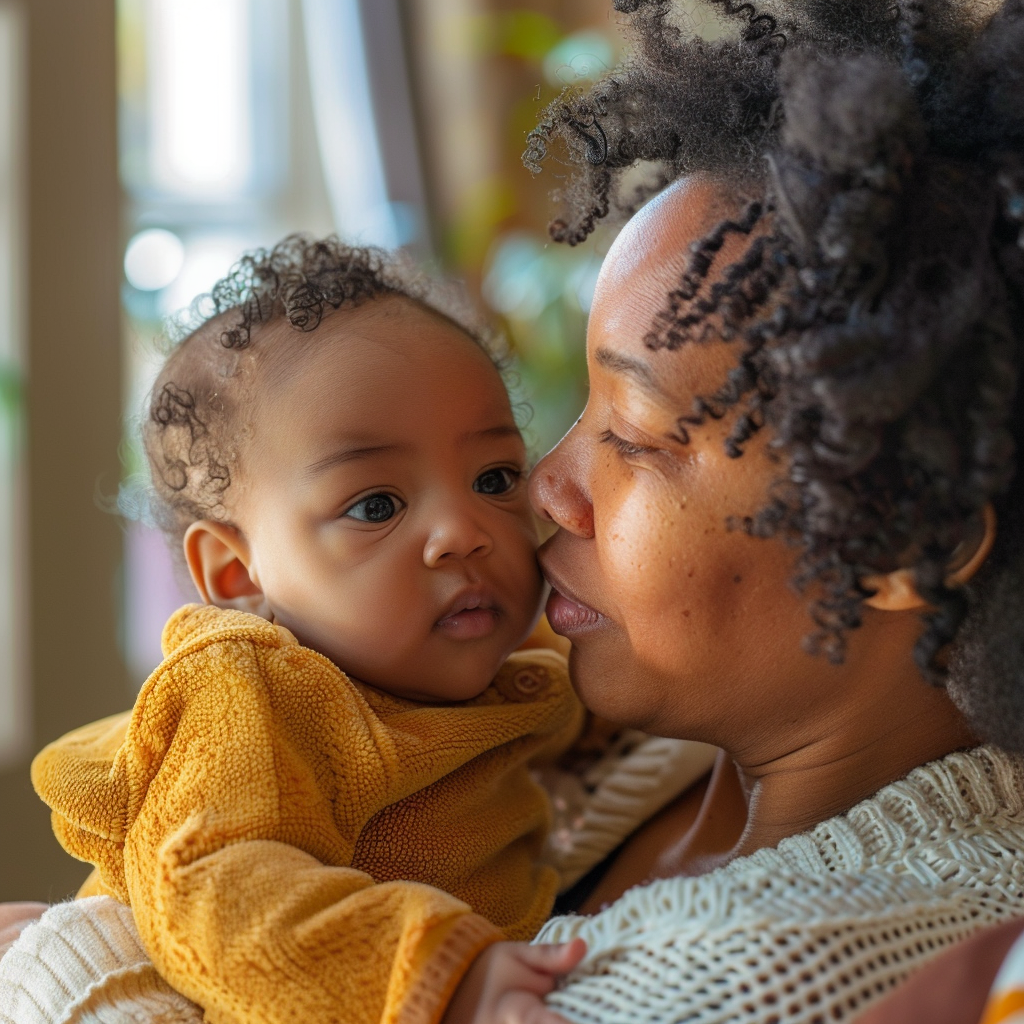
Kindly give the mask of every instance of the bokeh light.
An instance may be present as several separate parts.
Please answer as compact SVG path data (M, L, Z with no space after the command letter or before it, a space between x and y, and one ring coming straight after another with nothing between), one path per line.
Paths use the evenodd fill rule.
M133 287L141 291L158 291L172 284L181 272L185 257L184 245L177 235L165 229L151 228L139 232L129 241L124 257L124 269L126 278Z

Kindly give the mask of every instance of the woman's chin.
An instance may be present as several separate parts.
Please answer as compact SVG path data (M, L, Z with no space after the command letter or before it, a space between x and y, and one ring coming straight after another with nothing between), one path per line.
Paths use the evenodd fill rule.
M584 706L595 715L626 728L645 728L648 723L642 714L643 699L638 697L643 691L639 689L627 670L621 670L625 663L616 644L608 642L612 637L592 633L574 637L568 660L572 685Z

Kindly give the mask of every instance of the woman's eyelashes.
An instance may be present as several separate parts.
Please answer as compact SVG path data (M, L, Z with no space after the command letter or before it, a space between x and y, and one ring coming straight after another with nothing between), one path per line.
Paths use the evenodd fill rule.
M607 428L599 436L600 442L609 445L620 454L627 457L637 457L656 453L659 449L649 446L633 443L615 434Z
M382 492L369 495L361 499L352 505L343 513L343 517L354 519L361 522L376 524L386 522L394 517L402 507L401 501L392 495Z

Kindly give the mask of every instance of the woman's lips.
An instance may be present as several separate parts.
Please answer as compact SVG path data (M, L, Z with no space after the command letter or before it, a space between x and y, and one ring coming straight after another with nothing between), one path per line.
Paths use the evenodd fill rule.
M603 617L595 610L572 599L553 588L546 605L546 614L550 625L555 632L564 635L585 631L598 625Z

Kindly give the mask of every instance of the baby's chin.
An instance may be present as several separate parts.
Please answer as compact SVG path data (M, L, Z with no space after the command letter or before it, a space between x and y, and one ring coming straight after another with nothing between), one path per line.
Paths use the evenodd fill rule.
M483 694L512 650L503 649L499 652L459 652L449 657L434 659L429 668L424 668L422 661L419 672L399 673L383 673L372 685L394 696L426 703L447 703L471 700Z
M420 636L410 637L408 621L390 626L380 623L358 643L336 642L346 632L324 627L304 631L298 623L293 630L301 642L320 652L352 678L396 697L427 703L450 703L474 699L486 690L507 658L527 639L540 614L532 604L511 611L479 608L461 611L431 625L420 623ZM406 635L402 643L403 624Z
M431 637L424 650L398 664L367 666L363 676L353 672L354 677L396 697L432 704L459 702L475 699L487 689L508 657L519 645L518 631L515 638L501 637L454 641L443 636Z

